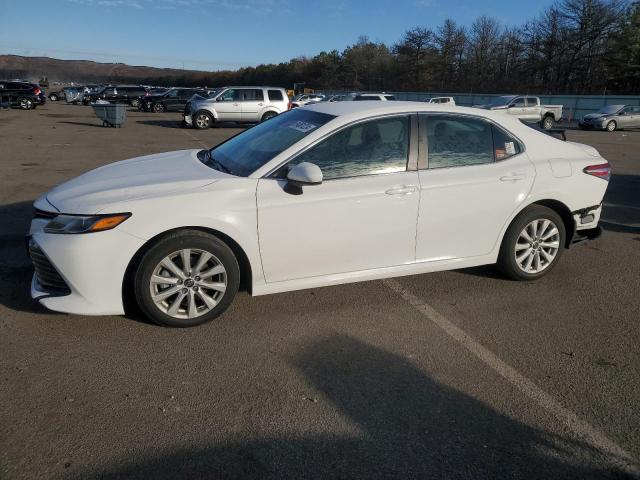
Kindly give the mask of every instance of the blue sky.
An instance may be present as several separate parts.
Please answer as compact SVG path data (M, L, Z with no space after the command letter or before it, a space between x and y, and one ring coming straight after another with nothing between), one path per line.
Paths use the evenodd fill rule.
M231 69L265 63L286 61L301 55L311 56L323 50L342 49L356 42L359 35L367 35L373 40L389 44L397 41L405 30L418 25L434 28L448 17L468 26L478 15L487 14L506 24L519 24L540 12L551 0L318 0L312 1L290 0L0 0L0 53L126 63L137 65L209 70Z

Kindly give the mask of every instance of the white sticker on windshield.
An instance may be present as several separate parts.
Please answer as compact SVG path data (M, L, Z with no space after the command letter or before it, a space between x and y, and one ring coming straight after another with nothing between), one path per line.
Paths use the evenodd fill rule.
M515 147L514 142L505 142L505 150L508 155L512 155L516 153L515 151Z
M288 126L303 133L306 133L318 127L317 126L317 125L310 123L302 121L298 121Z

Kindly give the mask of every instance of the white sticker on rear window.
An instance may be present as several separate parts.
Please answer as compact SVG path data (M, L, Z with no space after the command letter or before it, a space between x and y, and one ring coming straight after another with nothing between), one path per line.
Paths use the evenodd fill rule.
M288 126L303 133L306 133L318 127L317 126L317 125L310 123L302 121L298 121Z
M505 150L508 155L512 155L516 153L515 150L515 146L514 142L505 142Z

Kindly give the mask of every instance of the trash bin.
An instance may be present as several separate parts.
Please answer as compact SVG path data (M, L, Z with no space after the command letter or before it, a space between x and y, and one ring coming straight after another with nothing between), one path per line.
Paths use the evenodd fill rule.
M96 116L102 120L104 126L119 127L126 122L126 104L103 104L93 103L92 106Z

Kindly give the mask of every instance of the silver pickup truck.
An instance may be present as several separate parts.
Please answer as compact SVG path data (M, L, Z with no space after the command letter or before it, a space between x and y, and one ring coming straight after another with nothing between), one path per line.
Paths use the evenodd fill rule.
M539 97L508 95L494 98L488 105L479 105L476 107L494 110L505 110L505 112L518 118L523 121L531 123L537 123L544 129L552 129L556 123L561 121L563 112L563 105L541 105Z

